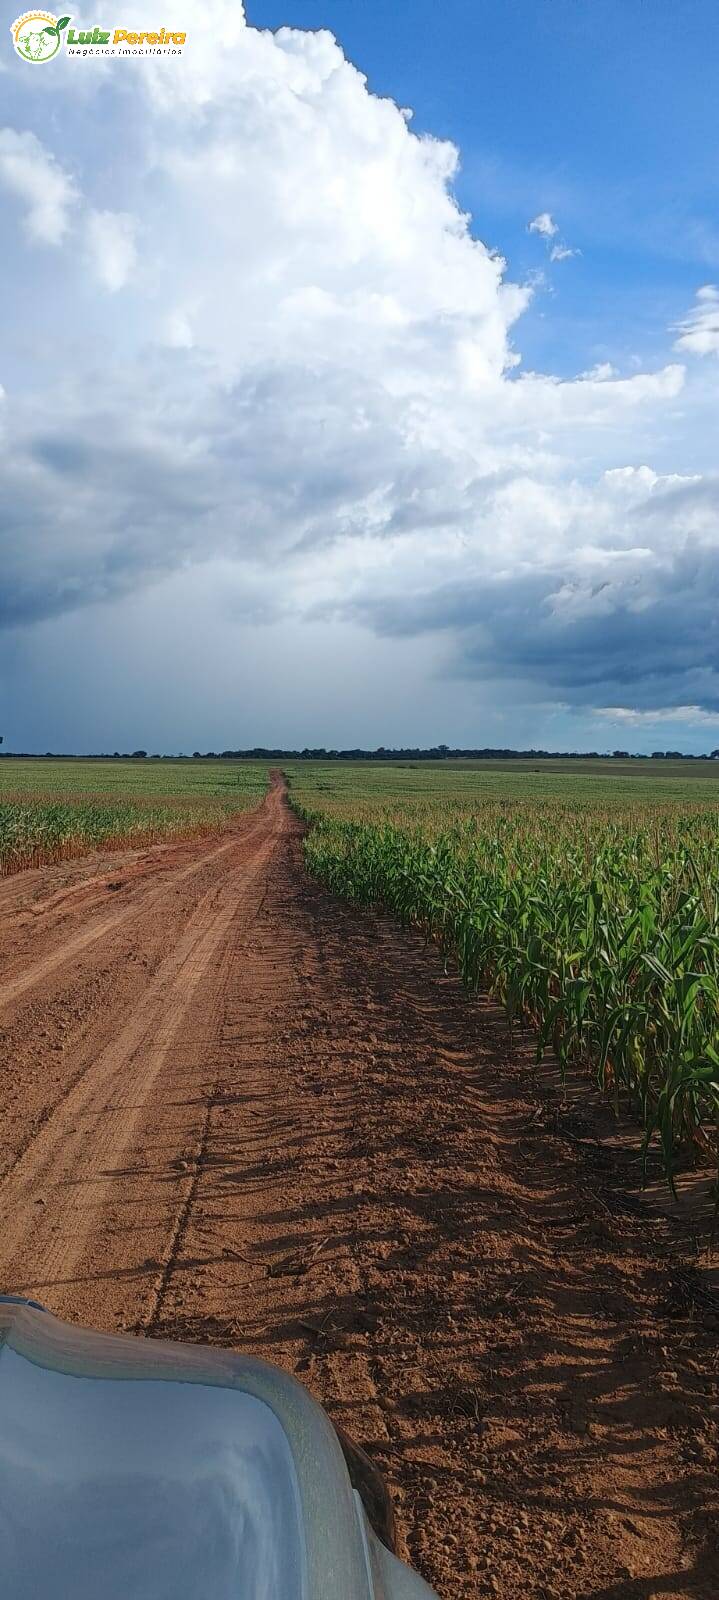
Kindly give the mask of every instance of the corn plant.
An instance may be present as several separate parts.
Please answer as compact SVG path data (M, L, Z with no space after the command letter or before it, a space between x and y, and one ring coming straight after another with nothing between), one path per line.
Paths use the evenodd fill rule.
M510 1024L519 1018L535 1027L539 1057L551 1046L563 1068L576 1061L591 1071L616 1108L628 1097L643 1120L645 1157L651 1141L658 1140L671 1184L679 1155L692 1150L716 1159L719 1148L719 843L716 811L640 808L623 813L559 805L503 805L493 802L457 817L449 828L434 795L430 806L369 806L360 786L357 821L348 816L346 795L333 813L332 801L299 806L311 826L304 845L308 865L333 890L364 906L384 907L405 925L419 929L456 963L464 983L472 992L485 985L503 1004Z

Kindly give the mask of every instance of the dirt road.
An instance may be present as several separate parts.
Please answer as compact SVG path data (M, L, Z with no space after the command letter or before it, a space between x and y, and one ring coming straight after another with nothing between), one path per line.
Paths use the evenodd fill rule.
M384 1469L393 1490L403 1549L446 1600L498 1595L506 1600L708 1600L718 1592L716 1319L694 1294L684 1246L670 1226L639 1213L611 1166L590 1164L577 1142L563 1136L541 1090L511 1052L490 1008L468 1001L421 941L336 903L303 875L297 826L277 780L265 802L223 839L87 859L0 882L0 1287L36 1298L64 1317L103 1327L229 1344L293 1369Z

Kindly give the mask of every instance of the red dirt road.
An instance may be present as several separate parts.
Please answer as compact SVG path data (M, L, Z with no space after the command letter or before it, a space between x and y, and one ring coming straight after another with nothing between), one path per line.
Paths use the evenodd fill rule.
M562 1136L542 1088L511 1053L490 1008L468 1001L433 952L383 919L355 913L309 882L302 869L299 830L277 781L265 802L221 840L98 856L0 882L0 1288L35 1297L63 1317L107 1328L226 1344L273 1359L296 1372L384 1470L392 1489L403 1551L447 1600L496 1595L510 1600L714 1600L719 1592L716 1315L694 1290L686 1243L670 1225L638 1209L614 1168Z

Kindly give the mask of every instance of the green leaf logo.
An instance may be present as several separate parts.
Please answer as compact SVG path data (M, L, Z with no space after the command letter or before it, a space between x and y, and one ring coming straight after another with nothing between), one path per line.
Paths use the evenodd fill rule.
M59 39L61 31L66 28L71 18L68 16L58 20L56 24L46 25L41 31L45 34L55 37Z

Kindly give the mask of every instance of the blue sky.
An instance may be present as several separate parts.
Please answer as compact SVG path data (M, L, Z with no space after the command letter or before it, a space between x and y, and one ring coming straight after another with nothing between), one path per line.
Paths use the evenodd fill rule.
M7 747L188 749L248 744L434 743L699 750L719 745L719 490L715 446L719 366L719 209L714 72L719 16L706 0L445 0L445 4L282 0L240 0L174 1L173 20L188 33L181 59L20 61L8 30L0 58L0 221L3 243L0 355L1 478L0 690ZM77 26L117 21L104 7L74 17ZM160 25L148 0L137 26Z
M719 58L719 7L703 0L451 0L419 0L388 6L369 0L251 0L247 17L259 27L331 28L377 92L414 108L413 128L455 141L461 154L455 188L461 205L471 212L485 242L506 256L511 274L521 278L545 266L540 238L526 234L526 220L547 209L558 218L568 241L583 253L565 272L554 274L550 288L523 321L521 343L524 362L568 376L599 361L647 360L663 350L665 328L682 315L693 289L719 273L719 163L717 159L716 63Z

